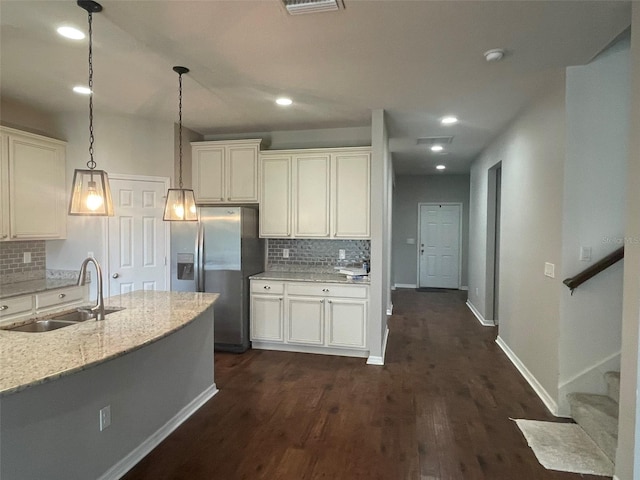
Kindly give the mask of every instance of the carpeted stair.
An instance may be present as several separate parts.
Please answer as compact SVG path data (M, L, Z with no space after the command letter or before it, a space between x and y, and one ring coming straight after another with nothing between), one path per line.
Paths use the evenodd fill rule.
M606 372L605 377L608 388L608 395L600 395L581 393L573 393L568 395L572 417L596 443L611 460L615 462L618 434L619 372Z

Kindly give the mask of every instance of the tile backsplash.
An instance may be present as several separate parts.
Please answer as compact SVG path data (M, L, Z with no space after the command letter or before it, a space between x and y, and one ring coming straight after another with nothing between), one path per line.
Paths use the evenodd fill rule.
M336 240L314 239L267 239L267 270L274 271L308 271L322 273L335 273L334 266L360 266L363 261L370 259L370 240ZM345 249L345 260L339 260L339 249ZM289 249L289 258L283 258L284 249Z
M45 278L46 272L46 262L45 241L42 240L38 241L18 241L4 242L0 243L0 284L4 284L22 281L41 279ZM31 263L24 263L24 253L31 253Z

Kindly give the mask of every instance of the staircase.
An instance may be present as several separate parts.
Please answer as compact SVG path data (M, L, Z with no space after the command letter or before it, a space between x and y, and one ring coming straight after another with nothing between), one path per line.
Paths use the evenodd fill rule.
M568 395L571 412L571 416L596 443L614 464L618 437L618 411L620 376L619 372L606 372L605 377L607 384L607 395L600 395L581 393L573 393Z

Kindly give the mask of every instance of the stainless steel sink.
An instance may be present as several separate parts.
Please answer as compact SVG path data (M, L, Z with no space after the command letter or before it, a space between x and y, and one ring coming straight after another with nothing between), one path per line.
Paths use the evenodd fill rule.
M24 332L38 333L51 331L68 326L77 324L96 317L96 313L84 308L64 312L53 315L49 318L37 320L26 324L11 328L6 328L6 330ZM105 308L105 315L123 310L123 308Z

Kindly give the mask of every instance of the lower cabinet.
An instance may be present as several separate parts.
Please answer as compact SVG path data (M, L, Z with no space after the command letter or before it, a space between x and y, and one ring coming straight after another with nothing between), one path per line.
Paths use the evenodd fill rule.
M299 282L251 280L251 338L253 348L365 357L367 356L368 285L330 284L311 282Z

